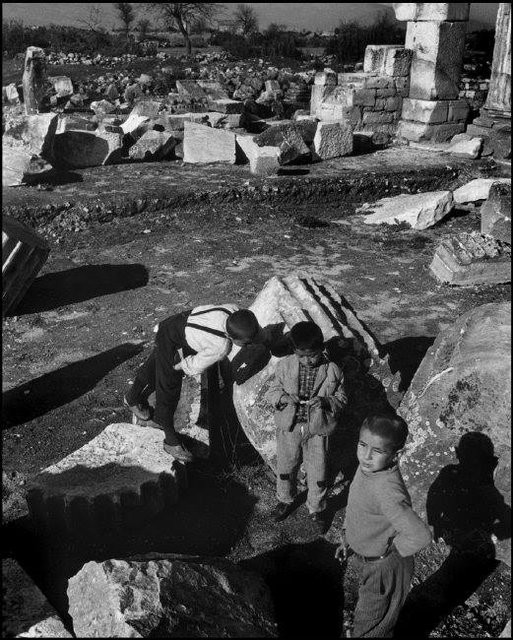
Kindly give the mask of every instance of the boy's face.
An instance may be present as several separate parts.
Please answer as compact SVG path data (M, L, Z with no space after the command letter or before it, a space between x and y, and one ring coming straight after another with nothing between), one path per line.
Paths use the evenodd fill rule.
M295 349L295 353L300 363L306 366L316 366L321 361L322 355L322 349Z
M394 449L392 443L388 439L373 433L364 428L360 432L357 448L357 456L359 463L363 470L373 473L383 470L391 466L397 462L399 450Z

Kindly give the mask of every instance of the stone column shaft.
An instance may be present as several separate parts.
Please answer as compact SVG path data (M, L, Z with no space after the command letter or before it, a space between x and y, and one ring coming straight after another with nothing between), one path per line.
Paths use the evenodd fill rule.
M492 71L489 90L486 102L484 107L486 110L500 113L492 113L489 115L497 115L505 117L511 117L511 3L500 3L496 22L495 41L492 66Z

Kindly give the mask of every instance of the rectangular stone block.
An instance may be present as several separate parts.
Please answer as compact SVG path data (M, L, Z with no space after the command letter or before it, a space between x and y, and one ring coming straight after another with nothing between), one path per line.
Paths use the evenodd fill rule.
M367 78L364 83L364 89L384 89L395 88L395 82L394 78L388 77L383 75L379 76L372 75Z
M176 85L178 92L181 96L198 99L202 99L207 97L207 93L196 81L192 80L176 80Z
M226 99L212 100L208 99L208 105L212 110L227 114L241 114L243 111L243 103L238 100L234 100L227 98Z
M398 138L416 142L423 140L432 140L435 142L445 142L449 140L455 135L463 132L466 126L461 123L437 124L432 124L408 121L409 120L401 120L397 132Z
M253 141L253 136L237 134L236 141L242 152L250 165L250 170L252 174L263 176L271 175L276 173L280 167L280 147L276 146L259 146Z
M460 100L453 100L449 101L448 116L448 122L466 122L470 110L469 103L464 99Z
M495 183L491 186L488 199L481 208L481 232L492 236L495 238L511 245L511 183L507 184Z
M236 158L236 138L234 133L220 129L216 129L192 122L186 122L184 129L184 140L183 144L184 154L183 162L204 164L217 162L224 163L235 164Z
M453 200L451 191L438 191L434 192L426 192L412 195L402 194L398 196L383 198L372 204L368 203L357 209L357 213L368 213L362 221L366 224L383 224L395 225L401 222L405 222L415 229L422 230L430 227L447 215L452 209Z
M382 76L409 76L412 52L403 46L393 45L368 45L365 52L364 63L364 72L371 73L375 73Z
M363 114L363 124L389 124L393 122L393 114L386 112L368 112Z
M459 81L461 73L467 23L463 22L410 22L407 29L406 40L406 48L413 50L413 54L410 75L410 86L409 97L426 100L447 99L454 99L459 97Z
M448 122L448 115L449 101L431 101L409 98L405 98L403 101L402 115L403 119L416 122L438 124Z
M316 72L314 79L314 85L327 86L333 86L337 85L337 74L334 72Z
M353 138L351 129L349 126L339 123L329 123L319 122L317 128L313 144L313 149L316 156L322 160L349 155L353 149Z
M421 21L469 21L470 3L394 3L394 8L397 20L410 22Z
M396 111L401 112L403 103L403 98L399 96L395 96L397 97L390 97L386 99L385 106L385 110L390 111Z
M410 85L410 81L409 77L404 78L395 78L395 86L398 94L403 97L408 97Z
M376 92L376 97L379 98L386 98L393 97L398 95L397 88L396 90L395 86L390 88L377 89Z
M313 85L310 98L310 115L318 117L317 113L320 106L328 97L335 88L335 85Z
M369 89L361 89L354 93L353 102L354 105L374 107L376 99L376 89Z

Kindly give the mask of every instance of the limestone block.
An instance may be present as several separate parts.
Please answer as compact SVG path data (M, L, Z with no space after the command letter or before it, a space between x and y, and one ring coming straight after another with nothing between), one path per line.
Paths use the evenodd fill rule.
M350 127L341 123L333 123L319 122L316 131L313 143L314 152L317 157L323 160L348 155L353 152L353 140L352 131Z
M198 79L197 84L207 93L208 97L215 100L220 99L225 99L230 98L228 94L221 84L220 82L199 80Z
M143 99L136 102L129 116L142 116L150 118L157 116L162 106L162 102L155 100L147 99Z
M356 92L353 99L353 105L367 106L374 107L376 100L376 89L370 88L364 88L366 89L361 89Z
M280 148L271 146L259 146L253 141L253 136L237 134L236 140L244 155L249 162L251 173L264 176L275 174L281 166L279 161L280 155Z
M384 76L397 76L404 77L409 75L412 55L412 51L403 46L393 45L367 45L364 60L364 72L369 73L374 73Z
M478 158L483 147L483 138L470 136L464 133L461 133L453 137L447 151L449 153L456 156L474 159Z
M46 91L47 84L46 63L46 57L43 49L35 46L30 46L26 49L23 77L22 75L23 98L26 115L39 113L41 106L42 100Z
M69 130L80 130L93 131L98 128L98 123L83 117L78 116L74 115L67 115L58 120L57 128L55 133L59 134Z
M465 98L461 100L453 100L449 101L448 110L448 122L466 122L470 109L469 104Z
M442 282L454 285L465 285L470 286L506 283L511 281L511 250L509 245L504 245L493 237L475 232L469 233L463 232L443 239L436 251L430 268L435 277Z
M399 374L391 374L387 356L383 357L378 346L359 320L349 304L327 282L316 279L307 274L299 273L281 278L273 277L265 285L250 308L255 314L261 326L276 329L278 333L283 334L299 321L312 320L321 327L330 356L344 370L344 383L351 410L343 416L343 427L333 439L333 460L343 468L354 466L354 447L348 445L357 434L363 418L373 412L382 410L387 406L397 407L400 399ZM249 440L272 470L276 472L276 432L273 409L268 402L266 394L278 360L275 356L263 358L265 354L256 352L252 359L235 346L228 356L236 377L240 368L253 374L242 383L234 385L233 399L238 419Z
M191 163L211 163L216 162L234 164L236 160L236 138L234 133L225 130L209 127L191 122L185 122L184 133L184 162Z
M384 112L367 112L363 114L363 124L391 124L394 120L394 116L392 113Z
M136 140L139 136L138 131L143 132L145 128L144 126L150 122L150 118L147 116L139 115L131 113L125 121L120 125L122 130L125 135L130 134Z
M164 435L160 429L120 423L109 425L95 438L59 462L45 469L27 484L27 502L31 516L38 531L57 531L92 537L117 527L139 523L177 501L179 491L186 486L185 467L163 451L162 443Z
M470 3L393 3L393 6L397 20L410 22L421 21L469 21Z
M488 198L481 209L481 232L490 235L499 240L511 244L511 182L507 183L496 182L491 186Z
M127 87L124 92L124 100L126 103L133 104L137 100L143 97L144 95L143 91L138 83L133 84L128 86Z
M18 90L14 82L4 87L5 93L5 100L8 104L15 105L20 105L20 98Z
M295 123L302 138L307 145L312 144L314 139L317 128L318 121L317 118L310 116L298 116Z
M207 98L207 94L203 88L194 80L184 80L176 80L176 85L178 92L181 96L184 96L198 100L205 99Z
M431 140L435 142L445 142L449 140L455 135L464 131L465 127L464 123L431 124L427 123L415 122L407 120L400 120L397 135L397 137L416 142L423 140Z
M402 222L408 223L412 228L420 230L431 227L448 214L452 208L453 202L451 191L437 191L410 195L404 194L393 197L383 198L372 204L366 204L357 209L357 213L372 212L366 215L363 221L366 224L386 224L393 225Z
M165 159L172 155L173 150L179 140L168 131L162 132L153 130L149 130L144 133L130 149L129 154L130 158L136 160L157 161Z
M392 111L400 113L402 111L403 99L401 96L397 96L391 97L386 98L385 105L385 110Z
M13 558L2 559L2 637L65 638L73 638L72 634L68 632L57 613L40 590L18 563Z
M3 143L7 144L11 146L24 147L28 153L40 156L46 160L51 162L53 155L53 144L58 124L58 115L54 113L45 113L23 116L15 122L11 128L7 128L3 137Z
M243 102L239 100L234 100L227 98L223 99L209 100L208 105L212 110L227 114L240 114L243 112L244 108Z
M329 86L335 86L337 83L337 74L332 71L325 71L323 72L316 72L314 79L314 85Z
M72 80L66 76L55 76L53 77L49 77L48 79L52 84L56 92L59 97L69 96L73 95L74 91Z
M327 98L334 89L336 87L333 85L313 85L310 98L310 114L313 116L317 116L318 111L321 105Z
M409 22L406 37L406 49L413 49L413 54L410 73L410 86L409 97L425 100L450 99L456 99L459 95L459 84L462 66L466 28L466 22Z
M17 186L22 184L25 175L29 172L33 155L32 153L22 146L18 147L12 147L3 143L2 146L2 184L4 187L11 186Z
M305 159L309 157L311 152L309 148L303 139L301 126L297 123L285 122L278 122L253 138L255 143L260 146L280 147L280 163L285 164L293 162L299 159Z
M463 204L471 202L475 202L485 200L489 197L492 185L496 183L503 184L511 186L511 178L477 178L454 190L453 197L455 204Z
M510 619L504 628L499 637L504 638L510 638L512 637L511 628L511 619Z
M48 257L50 249L46 241L38 234L26 225L5 214L2 217L2 311L3 315L13 310L24 296Z
M431 101L408 98L403 99L402 117L406 120L434 124L444 123L448 121L448 115L449 101Z
M116 101L120 96L119 92L115 84L111 83L112 84L109 84L105 90L104 94L106 99L112 102Z
M413 508L435 528L435 535L441 535L454 552L476 552L476 546L483 544L483 552L494 543L496 559L511 563L510 553L511 455L511 307L509 302L484 304L462 315L440 333L422 361L398 410L409 426L410 436L401 459L402 472L412 498Z
M403 97L408 97L409 93L410 83L410 78L408 77L405 78L401 77L396 77L395 80L395 87L398 94Z
M77 574L70 578L68 585L69 612L72 618L74 631L77 637L133 638L162 637L217 637L221 638L277 637L277 628L269 589L259 575L242 569L230 561L218 558L205 558L172 554L152 554L127 560L110 559L102 562L88 561Z
M268 80L266 81L265 82L265 90L269 92L272 91L280 91L281 89L279 82L275 80Z
M119 163L122 156L122 145L123 135L122 131L118 132L96 131L79 131L71 130L55 136L54 143L54 157L55 165L71 169Z

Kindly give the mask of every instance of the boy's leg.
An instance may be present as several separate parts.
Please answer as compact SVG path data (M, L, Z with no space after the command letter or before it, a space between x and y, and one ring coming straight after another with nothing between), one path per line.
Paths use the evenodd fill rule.
M287 504L291 504L296 497L297 485L296 479L298 467L300 463L301 443L301 432L297 424L292 431L277 430L277 476L276 495L279 502Z
M323 512L326 508L327 484L327 467L329 438L322 436L312 436L303 442L303 455L306 472L308 489L306 505L310 514Z
M403 558L394 550L385 559L378 561L363 563L358 598L354 616L353 637L378 637L382 638L393 637L393 632L401 609L410 590L414 564L413 556Z
M147 417L142 415L137 415L142 419L148 419L150 414L149 406L147 406L147 400L149 396L155 389L155 353L153 349L145 362L141 365L137 371L133 382L126 387L124 395L124 399L126 404L131 407L137 407L145 415L147 411Z

